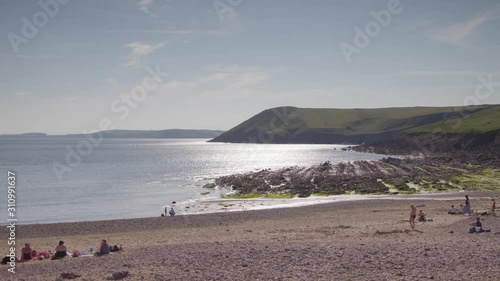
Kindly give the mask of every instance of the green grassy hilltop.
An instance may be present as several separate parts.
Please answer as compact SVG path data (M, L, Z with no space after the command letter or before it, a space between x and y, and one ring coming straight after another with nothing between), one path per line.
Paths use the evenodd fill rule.
M486 132L500 129L500 105L483 105L479 106L457 107L419 107L397 108L357 109L341 109L282 107L265 110L212 140L216 142L247 142L270 143L367 143L388 140L404 132L424 133L429 132L463 133L476 132Z

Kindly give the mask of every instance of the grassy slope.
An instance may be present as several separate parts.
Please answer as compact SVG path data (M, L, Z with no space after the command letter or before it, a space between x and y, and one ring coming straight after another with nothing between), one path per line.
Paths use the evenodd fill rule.
M311 133L332 134L351 136L409 131L414 132L431 132L436 129L447 132L454 132L458 133L474 131L483 132L500 129L500 122L494 122L500 119L500 105L481 105L483 106L458 108L454 107L421 107L399 108L361 109L322 109L287 107L265 110L230 130L222 137L240 134L254 135L260 130L272 130L275 135L288 137L294 135ZM279 116L286 116L288 124L284 127Z
M449 133L467 133L472 132L483 133L500 129L500 107L499 105L482 110L467 116L463 118L447 120L415 128L411 131L418 132L435 132L437 131Z

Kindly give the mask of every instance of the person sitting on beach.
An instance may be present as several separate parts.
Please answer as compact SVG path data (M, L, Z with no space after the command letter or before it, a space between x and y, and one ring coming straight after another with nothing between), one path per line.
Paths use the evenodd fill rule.
M36 251L32 250L30 246L30 243L25 243L25 247L21 249L21 261L28 261L33 260L36 256Z
M169 212L170 216L175 216L175 212L173 208L173 206Z
M56 253L55 254L52 258L52 260L59 259L61 259L67 256L67 249L65 245L64 247L64 241L60 241L58 246L55 249Z
M103 255L107 255L110 254L110 246L108 245L106 240L102 240L101 243L99 250L100 251L95 254L99 256Z
M418 218L418 222L424 222L426 221L425 214L422 210L419 210Z
M472 222L471 221L471 226L473 226L469 231L469 233L478 233L483 232L482 224L479 217L475 219L477 220Z
M459 214L459 211L453 206L455 205L452 205L450 211L447 213L453 215Z

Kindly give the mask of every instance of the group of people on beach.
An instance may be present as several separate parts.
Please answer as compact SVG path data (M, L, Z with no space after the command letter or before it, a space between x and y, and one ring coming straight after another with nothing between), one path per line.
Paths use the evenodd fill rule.
M456 215L462 214L471 216L472 213L469 196L465 194L465 205L460 204L460 209L455 208L452 204L450 209L447 214ZM417 210L414 205L410 205L410 216L409 223L413 230L415 230L415 221L422 222L431 221L433 220L426 219L426 215L421 209L418 214L418 220L417 217ZM483 232L482 224L479 216L475 221L471 222L472 229L471 227L469 230L470 233ZM491 212L493 216L496 216L495 210L496 208L496 203L495 199L492 199ZM483 215L488 213L486 211Z
M171 216L175 216L175 213L176 215L174 208L173 210L173 206L168 213ZM164 213L161 214L162 217L167 216L167 212L168 208L166 206L165 208Z
M448 212L448 214L455 215L459 215L463 214L468 215L472 215L472 209L471 211L470 201L468 195L466 195L465 198L466 198L465 202L465 206L464 207L461 203L460 205L460 209L455 208L454 205L451 205L451 209ZM494 198L492 199L491 210L491 214L494 216L496 216L496 211L495 213L496 206L496 202Z
M173 201L172 204L170 211L167 212L168 207L165 207L164 209L164 213L161 214L161 217L163 217L167 216L167 213L170 215L171 216L175 216L176 213L173 207L176 203L176 201Z
M433 220L426 217L426 212L425 214L423 210L419 210L418 215L417 214L417 210L415 206L414 205L410 205L410 220L409 218L410 225L414 231L415 229L415 222L424 222L433 221Z
M118 245L110 246L105 239L102 240L98 250L94 255L92 252L94 248L90 248L91 253L81 253L77 250L74 250L73 253L69 253L63 241L59 241L58 245L56 246L54 255L51 251L37 253L37 251L31 248L31 243L27 242L21 251L21 257L16 261L23 262L38 260L48 259L55 260L62 259L68 257L93 256L99 256L108 255L112 252L118 252L122 250L122 246L118 247ZM6 256L2 261L2 263L6 263L10 261L10 257Z
M450 210L448 213L448 214L455 215L463 214L468 215L472 215L472 212L470 204L470 200L468 195L466 195L465 198L465 206L462 204L460 204L460 209L456 209L453 204Z
M409 221L410 225L412 228L412 230L415 230L415 223L417 216L417 211L416 207L412 204L410 206L410 216ZM425 219L425 215L422 210L420 210L419 215L422 214L423 216L424 221ZM420 219L422 217L419 217L419 221Z

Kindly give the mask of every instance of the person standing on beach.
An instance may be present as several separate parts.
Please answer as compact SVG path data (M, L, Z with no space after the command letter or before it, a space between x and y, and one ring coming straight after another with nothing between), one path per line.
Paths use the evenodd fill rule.
M495 199L492 199L492 215L495 216L496 216L495 212L496 204Z
M409 222L413 230L415 230L415 223L416 213L417 211L415 207L413 206L415 205L410 205L411 210L410 213L410 217Z
M466 194L465 199L466 197L465 204L463 212L464 214L471 215L471 209L468 194L467 196Z

